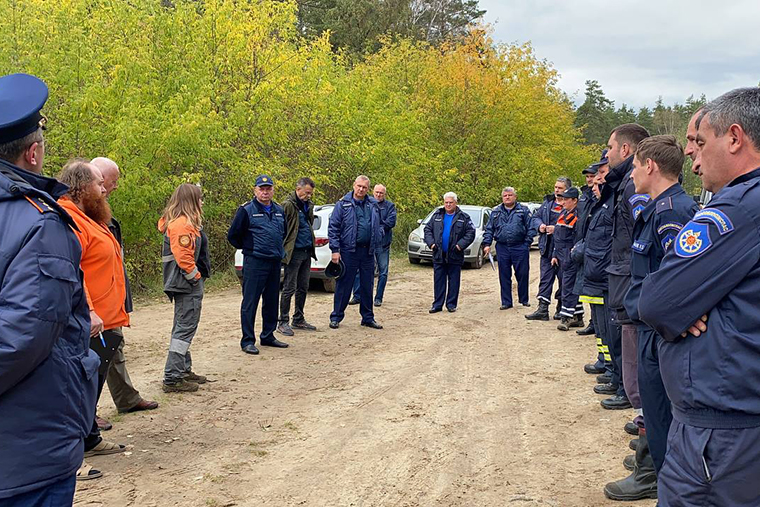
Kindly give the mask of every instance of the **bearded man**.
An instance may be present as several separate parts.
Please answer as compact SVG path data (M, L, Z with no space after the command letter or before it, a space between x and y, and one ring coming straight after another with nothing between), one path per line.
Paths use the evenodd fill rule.
M99 169L84 159L74 159L65 165L58 179L69 187L69 191L57 201L69 214L77 226L76 234L82 247L81 268L84 274L85 295L89 306L91 322L91 348L101 357L101 365L98 371L98 399L103 387L110 362L123 337L117 330L123 326L129 326L129 317L125 308L126 290L121 247L107 225L111 219L111 210L106 198L104 179ZM85 440L85 457L90 456L124 452L125 446L105 441L101 438L97 423L93 420L93 428Z

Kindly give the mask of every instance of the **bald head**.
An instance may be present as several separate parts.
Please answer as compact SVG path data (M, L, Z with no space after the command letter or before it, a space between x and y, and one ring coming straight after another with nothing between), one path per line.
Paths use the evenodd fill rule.
M106 189L106 197L109 197L112 192L118 188L118 182L120 175L119 166L112 160L105 157L98 157L89 162L101 171L104 181L104 186Z

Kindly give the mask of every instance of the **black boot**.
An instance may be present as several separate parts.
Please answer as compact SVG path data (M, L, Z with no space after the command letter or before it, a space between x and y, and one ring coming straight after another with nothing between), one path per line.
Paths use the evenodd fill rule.
M557 300L556 308L555 313L553 317L553 320L561 320L561 313L560 315L561 309L561 301L559 300Z
M576 331L576 334L581 336L594 335L595 333L595 329L594 325L593 320L590 320L587 327L581 330Z
M539 301L539 305L535 312L531 313L532 314L525 315L525 319L532 320L549 321L549 304L544 301Z
M639 438L639 444L636 449L634 470L628 477L612 483L608 483L604 488L605 495L612 500L631 501L645 499L657 499L657 480L653 460L649 448L646 434L642 433Z

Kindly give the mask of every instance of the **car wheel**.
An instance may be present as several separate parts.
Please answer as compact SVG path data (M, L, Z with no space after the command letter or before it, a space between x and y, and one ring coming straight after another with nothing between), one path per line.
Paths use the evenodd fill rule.
M482 244L478 251L478 254L475 261L471 263L471 267L474 269L478 269L482 268L484 261L484 259L485 255L483 249L483 248Z
M418 258L414 258L410 256L409 258L409 262L412 264L420 264L421 260Z
M324 279L323 281L323 285L325 292L332 293L334 293L336 288L336 281L333 277L328 279Z

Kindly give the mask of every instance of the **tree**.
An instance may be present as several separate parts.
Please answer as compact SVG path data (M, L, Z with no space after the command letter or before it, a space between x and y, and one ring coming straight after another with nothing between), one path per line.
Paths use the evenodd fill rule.
M585 140L587 144L601 145L606 145L611 130L616 126L617 122L615 112L613 107L614 103L607 99L599 83L595 80L586 81L585 101L576 111L575 126L582 129Z

